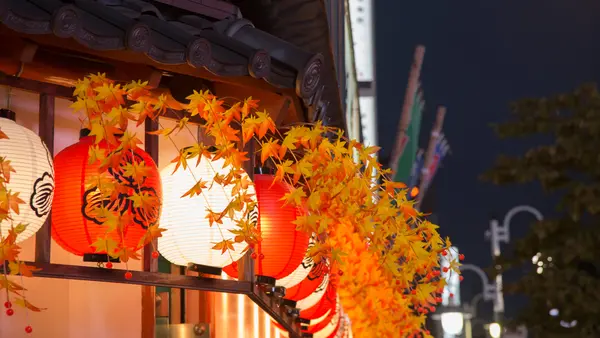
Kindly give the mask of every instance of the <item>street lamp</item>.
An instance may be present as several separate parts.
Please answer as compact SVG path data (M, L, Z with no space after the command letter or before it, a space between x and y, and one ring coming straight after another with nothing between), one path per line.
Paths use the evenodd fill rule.
M464 316L462 312L446 312L441 314L441 321L442 327L445 333L452 335L457 335L461 333L463 329L464 323Z
M465 338L473 338L469 326L465 327L465 322L468 323L471 319L471 314L467 309L457 305L452 305L448 306L441 306L432 317L435 320L440 320L444 338L449 337L455 337L460 336L464 330Z
M490 229L485 232L486 238L490 239L491 245L491 249L494 259L500 256L501 253L500 242L509 243L510 241L510 224L513 217L517 214L522 212L526 212L531 214L539 221L543 220L543 216L540 211L533 207L524 205L514 207L507 212L501 224L498 220L494 219L490 220ZM496 286L495 290L494 311L495 319L499 325L502 323L504 311L504 301L502 288L503 288L502 274L498 272L496 276L495 285Z
M500 338L501 334L501 328L500 324L496 323L491 323L488 328L490 336L493 338Z

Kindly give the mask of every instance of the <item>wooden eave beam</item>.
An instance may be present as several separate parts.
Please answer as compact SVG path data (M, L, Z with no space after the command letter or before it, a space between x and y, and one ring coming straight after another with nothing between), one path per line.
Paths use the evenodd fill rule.
M73 100L73 88L23 78L19 78L0 72L0 85L5 86L9 86L15 88L61 98L69 100ZM161 117L178 120L183 116L181 112L169 109L165 113L161 115ZM204 124L204 121L198 116L189 117L191 123L200 124Z
M215 82L220 82L253 87L269 91L279 90L261 79L256 79L248 76L236 77L224 77L213 74L203 68L195 68L186 64L178 65L172 65L160 64L155 62L143 54L130 51L99 51L86 48L73 39L64 39L51 35L29 35L15 32L0 24L0 38L4 43L5 39L10 38L18 37L25 40L29 40L37 44L42 47L50 47L66 51L70 53L83 55L81 52L83 49L88 56L103 60L108 63L120 62L131 65L146 65L167 72L191 76Z

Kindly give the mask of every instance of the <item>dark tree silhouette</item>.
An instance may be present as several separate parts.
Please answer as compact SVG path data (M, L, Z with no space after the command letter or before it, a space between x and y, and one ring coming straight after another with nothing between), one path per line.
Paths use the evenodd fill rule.
M531 148L524 155L513 157L499 155L494 166L481 179L500 185L539 182L542 189L550 195L559 196L556 217L535 223L525 237L518 240L512 253L499 259L503 269L521 269L525 266L527 272L515 284L505 285L505 292L525 294L528 298L528 305L521 311L514 324L526 324L531 337L550 338L558 337L589 338L600 337L600 246L600 95L595 84L586 84L569 93L546 98L524 99L511 105L514 118L509 122L493 126L500 138L519 138L543 135L549 139L549 143ZM534 260L542 262L542 270L532 264L532 259L538 252L542 254ZM558 316L549 316L552 309L558 309Z

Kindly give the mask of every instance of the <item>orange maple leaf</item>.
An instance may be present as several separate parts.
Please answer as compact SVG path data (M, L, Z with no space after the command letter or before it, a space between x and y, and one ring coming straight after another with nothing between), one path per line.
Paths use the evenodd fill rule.
M258 132L257 134L259 139L261 139L266 135L267 131L272 131L270 132L275 133L276 129L276 126L274 122L269 115L265 112L258 112L256 113L257 117L257 122L259 126L258 128Z
M195 185L180 197L182 198L187 196L192 197L202 194L202 190L207 188L208 181L202 181L202 179L200 179L194 184Z
M242 117L242 119L244 119L251 113L251 109L257 109L258 107L259 100L253 100L251 96L244 100L244 103L241 109Z
M140 240L138 244L138 248L141 248L152 242L155 239L162 237L162 232L166 231L166 229L159 228L159 224L155 225L149 226L146 232L142 238Z
M217 250L221 250L223 255L227 250L235 251L234 247L233 246L234 242L231 240L227 239L217 243L212 243L215 244L212 248L212 249Z
M232 148L228 153L225 159L225 166L231 165L237 168L241 167L244 162L249 160L249 158L245 156L249 153L247 152L242 152L237 149L238 148Z
M0 175L3 175L6 183L9 183L10 181L11 172L16 172L14 168L10 165L11 161L7 160L2 157L0 157Z
M207 218L209 221L209 225L211 228L214 223L223 224L222 219L223 214L221 213L216 213L209 209L207 209L207 214L205 218Z
M261 163L264 164L266 160L270 157L272 157L276 159L280 159L279 156L279 147L280 149L279 141L275 139L270 139L269 141L262 143L261 148Z
M136 126L139 126L145 122L147 118L154 119L156 115L155 107L151 103L146 100L139 99L141 100L130 106L129 111L137 116L136 120L137 120Z

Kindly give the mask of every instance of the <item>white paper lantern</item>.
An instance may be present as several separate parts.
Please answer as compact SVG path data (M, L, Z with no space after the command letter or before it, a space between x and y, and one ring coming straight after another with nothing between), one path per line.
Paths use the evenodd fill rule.
M19 193L18 197L26 203L19 205L19 214L11 213L12 225L16 226L21 223L27 225L26 229L17 236L17 243L22 242L32 236L42 227L50 212L54 191L54 171L52 157L47 148L38 135L8 118L0 117L0 129L9 139L0 139L0 156L9 161L15 172L10 173L10 181L7 185L8 190ZM1 236L6 236L11 227L11 221L5 219L0 225Z
M335 311L335 309L328 309L325 314L322 316L316 319L310 320L310 326L313 326L318 324L322 322L330 315L331 311Z
M329 274L326 274L324 277L322 282L316 290L307 297L301 300L297 301L296 307L302 310L310 308L318 303L322 298L327 290L329 283Z
M289 275L283 278L276 281L276 285L284 287L288 289L293 287L297 285L301 282L308 276L314 265L313 258L308 256L308 252L315 244L314 235L310 240L307 251L307 254L301 264Z
M241 258L242 252L247 246L246 242L233 244L234 249L222 254L221 251L212 249L215 244L222 241L224 235L226 239L233 236L228 230L239 229L233 220L226 215L222 220L222 224L214 223L211 227L207 218L207 209L217 212L223 211L233 198L231 196L233 185L224 186L212 181L216 174L228 175L233 167L223 167L226 162L222 159L213 161L204 157L196 167L197 158L188 160L188 169L180 168L173 174L176 164L172 163L161 171L161 175L163 190L163 203L159 226L166 230L158 240L158 250L165 258L174 264L186 267L189 263L206 266L221 268ZM208 182L208 188L204 189L201 195L181 197L201 179ZM238 220L243 215L243 211L235 212L234 219ZM249 186L248 193L255 195L254 186Z

